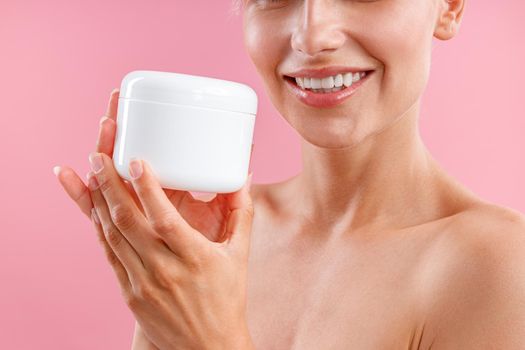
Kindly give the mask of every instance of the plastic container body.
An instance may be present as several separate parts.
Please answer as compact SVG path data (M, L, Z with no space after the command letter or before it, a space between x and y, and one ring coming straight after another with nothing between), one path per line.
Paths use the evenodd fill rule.
M164 188L202 192L227 193L236 191L242 187L247 177L256 116L257 98L254 91L244 84L211 78L174 73L149 71L134 71L125 76L121 85L117 117L117 130L114 147L113 161L117 171L122 178L131 180L129 173L129 162L132 157L146 160L153 170L160 184Z

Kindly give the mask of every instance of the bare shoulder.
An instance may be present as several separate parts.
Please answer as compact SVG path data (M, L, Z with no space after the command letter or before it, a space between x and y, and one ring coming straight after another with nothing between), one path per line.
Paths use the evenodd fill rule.
M442 282L444 286L451 286L453 282L463 283L467 280L480 283L479 279L489 282L491 278L497 279L509 274L508 272L521 265L525 266L525 215L517 210L490 203L480 201L453 216L436 230L432 236L432 244L424 264L426 266L424 271L432 270L437 284ZM454 292L462 292L462 288L449 288Z
M456 225L453 229L451 244L459 248L452 257L455 264L460 269L451 271L463 274L462 279L469 279L478 284L469 293L475 294L481 292L479 286L484 284L498 289L502 292L509 288L516 286L516 282L522 283L525 288L525 215L516 210L491 203L485 203L465 212L458 217Z
M525 214L511 208L487 202L480 202L480 203L463 212L463 217L466 221L473 219L482 220L482 223L487 224L493 224L504 225L509 224L512 226L525 224Z
M485 202L468 209L461 213L454 222L453 230L455 233L452 237L460 243L465 243L475 250L479 249L489 254L495 254L510 253L509 249L525 249L525 215L517 210L495 204Z
M516 210L501 206L484 202L460 213L442 233L431 264L435 273L432 278L426 279L431 297L428 301L428 326L427 341L432 338L432 349L467 348L485 349L500 348L518 348L525 337L525 216Z
M514 264L521 259L525 259L525 215L517 210L495 204L479 201L449 219L446 225L441 225L435 234L433 248L429 257L429 263L448 278L447 274L472 273L468 268L475 267L482 271L488 272L499 265L501 269L506 264ZM486 273L480 276L487 277ZM478 274L472 274L472 278Z

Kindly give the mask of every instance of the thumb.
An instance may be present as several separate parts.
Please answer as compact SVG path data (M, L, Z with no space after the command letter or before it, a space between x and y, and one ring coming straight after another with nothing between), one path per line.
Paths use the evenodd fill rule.
M237 253L248 253L254 210L252 199L250 193L251 182L253 173L251 172L248 176L246 181L242 188L235 192L231 193L227 196L227 206L230 211L228 217L226 226L225 239L227 249Z

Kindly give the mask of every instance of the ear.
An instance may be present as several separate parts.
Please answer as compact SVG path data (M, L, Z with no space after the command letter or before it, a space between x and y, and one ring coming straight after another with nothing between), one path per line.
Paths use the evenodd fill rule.
M459 30L460 24L464 13L465 5L466 0L438 0L439 4L438 17L436 23L434 34L435 37L441 40L448 40L452 38L456 35Z

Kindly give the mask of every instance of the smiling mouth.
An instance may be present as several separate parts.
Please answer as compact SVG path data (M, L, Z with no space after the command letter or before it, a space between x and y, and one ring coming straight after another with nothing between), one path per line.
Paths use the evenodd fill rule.
M293 77L284 75L284 78L302 90L321 94L334 92L346 89L357 83L373 72L371 69L367 71L342 73L321 78L305 77Z

